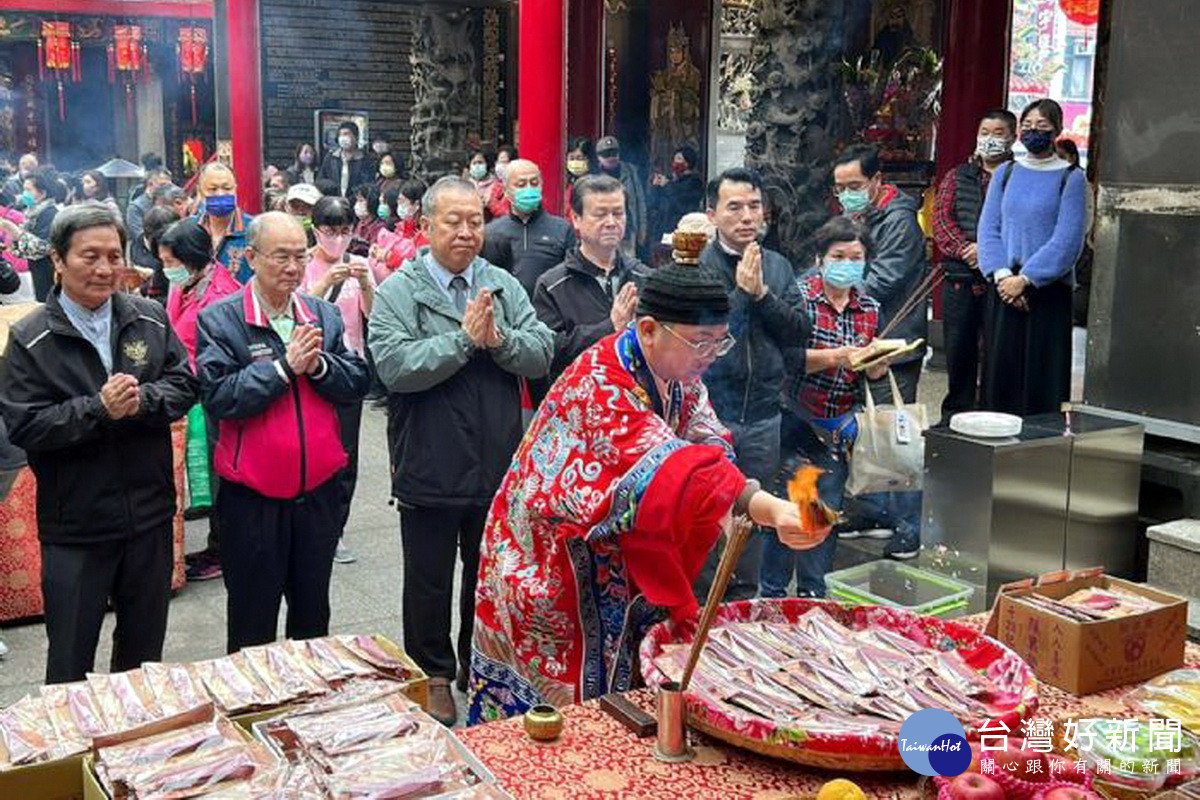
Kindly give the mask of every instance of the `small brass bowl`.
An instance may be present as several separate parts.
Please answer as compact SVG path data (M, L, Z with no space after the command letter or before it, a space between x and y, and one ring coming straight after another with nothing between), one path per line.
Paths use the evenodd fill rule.
M537 741L553 741L561 735L564 723L564 719L562 713L551 705L542 704L533 706L524 716L523 720L526 733L533 739Z

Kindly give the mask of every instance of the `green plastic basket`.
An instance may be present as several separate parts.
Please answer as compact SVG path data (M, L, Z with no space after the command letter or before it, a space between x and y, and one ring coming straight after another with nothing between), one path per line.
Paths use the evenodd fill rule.
M889 560L878 560L827 574L825 580L829 596L856 605L881 605L901 608L920 614L942 617L951 615L966 608L975 590L971 585L942 574Z

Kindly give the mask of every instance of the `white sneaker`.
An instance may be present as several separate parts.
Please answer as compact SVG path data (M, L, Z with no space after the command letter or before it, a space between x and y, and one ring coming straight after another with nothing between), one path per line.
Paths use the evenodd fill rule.
M3 640L0 640L0 658L4 658L9 652L9 648Z
M334 557L334 562L342 564L349 564L357 561L357 556L355 552L347 547L339 540Z

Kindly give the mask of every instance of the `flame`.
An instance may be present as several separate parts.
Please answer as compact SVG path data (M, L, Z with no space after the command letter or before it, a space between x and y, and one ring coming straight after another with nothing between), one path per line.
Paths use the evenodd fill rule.
M827 528L835 521L838 515L824 503L820 499L817 482L824 470L815 466L806 464L799 467L787 484L788 499L797 505L802 532L815 535Z

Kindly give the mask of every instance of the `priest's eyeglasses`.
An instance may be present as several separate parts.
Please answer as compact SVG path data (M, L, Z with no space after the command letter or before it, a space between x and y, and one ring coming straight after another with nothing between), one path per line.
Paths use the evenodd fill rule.
M675 331L671 325L662 322L662 326L673 336L689 346L699 358L720 357L725 355L736 345L736 340L733 336L728 334L721 339L698 342L691 341Z

